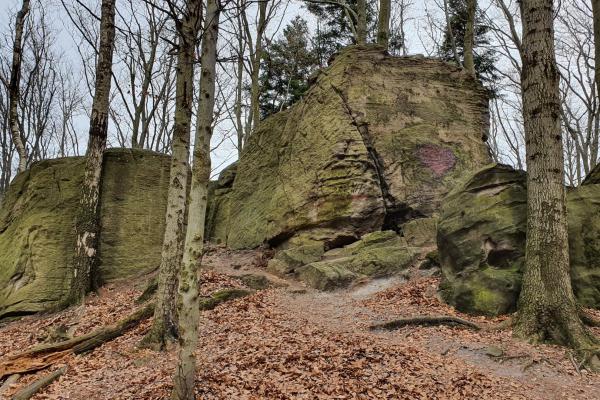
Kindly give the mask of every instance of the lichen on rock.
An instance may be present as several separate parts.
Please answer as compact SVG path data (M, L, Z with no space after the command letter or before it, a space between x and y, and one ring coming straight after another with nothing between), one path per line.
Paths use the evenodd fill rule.
M475 314L496 315L508 313L515 310L520 291L522 274L525 262L526 222L527 207L526 174L505 165L491 164L470 175L448 195L441 210L437 239L439 256L443 274L441 288L442 298L461 311ZM600 185L590 184L567 190L567 210L569 229L569 243L573 289L580 304L590 307L600 307Z
M322 71L301 101L291 107L262 121L249 138L241 155L232 184L216 183L210 199L207 238L234 248L253 248L265 243L280 247L300 236L321 240L331 249L356 240L366 233L383 229L399 230L400 225L415 217L427 217L435 215L442 199L465 171L472 171L489 162L489 155L484 143L488 128L487 93L478 82L460 69L442 61L415 57L392 57L378 46L352 46L341 51L329 67Z
M71 281L73 255L75 244L74 225L83 175L84 158L80 157L69 157L34 163L30 169L18 175L11 184L0 209L0 317L15 316L50 310L60 305ZM159 265L166 204L170 158L165 155L147 151L112 149L106 152L101 196L100 279L106 281L138 275L156 269Z

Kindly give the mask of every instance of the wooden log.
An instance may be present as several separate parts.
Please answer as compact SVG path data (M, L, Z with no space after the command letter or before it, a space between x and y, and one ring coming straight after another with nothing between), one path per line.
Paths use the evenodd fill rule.
M33 382L20 390L12 397L12 400L28 400L39 391L47 386L57 379L67 371L67 367L65 366L51 373L46 375L39 379Z
M19 374L13 374L8 377L0 387L0 396L13 384L17 382L21 375Z
M138 324L143 320L152 316L154 311L154 304L150 303L144 307L112 326L99 328L90 333L58 343L41 345L22 353L13 356L0 363L0 378L11 374L31 372L43 369L57 362L69 354L80 354L91 350L121 335Z

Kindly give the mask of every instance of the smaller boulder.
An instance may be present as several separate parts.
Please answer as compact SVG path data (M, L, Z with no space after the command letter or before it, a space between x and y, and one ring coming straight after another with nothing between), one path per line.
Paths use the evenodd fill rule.
M402 226L402 231L408 245L416 247L434 246L436 245L437 223L437 217L430 217L428 218L420 218L409 221Z
M312 287L322 290L331 290L349 285L358 279L384 277L403 271L411 265L419 253L419 249L414 248L407 245L405 239L393 231L377 231L365 235L358 241L344 247L333 249L324 253L319 261L309 263L296 269L298 278L302 280Z
M274 258L269 261L267 267L268 271L277 275L284 276L293 273L298 268L309 263L320 260L325 251L324 244L323 242L312 242L314 243L305 244L300 246L294 247L279 251Z

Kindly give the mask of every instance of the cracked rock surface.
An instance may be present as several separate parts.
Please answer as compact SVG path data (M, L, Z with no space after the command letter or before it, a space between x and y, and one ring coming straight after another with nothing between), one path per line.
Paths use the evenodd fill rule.
M235 249L256 247L264 243L280 248L323 242L327 248L340 247L356 240L366 233L383 229L400 230L402 224L415 218L436 216L442 199L464 172L476 170L490 161L485 142L488 130L487 94L480 84L454 66L439 60L388 56L380 47L372 46L351 46L338 54L329 67L322 71L303 99L293 106L262 121L248 141L236 168L235 178L213 184L210 202L207 238Z

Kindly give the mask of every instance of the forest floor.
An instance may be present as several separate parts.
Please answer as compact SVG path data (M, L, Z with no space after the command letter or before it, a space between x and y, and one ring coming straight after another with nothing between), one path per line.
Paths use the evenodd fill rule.
M581 370L566 349L548 345L535 346L512 339L510 329L473 331L460 327L426 327L410 326L392 331L370 331L370 325L402 317L421 315L455 315L486 327L495 327L506 318L487 319L462 315L438 300L436 295L439 279L415 269L407 279L400 277L367 282L352 288L326 293L306 288L297 282L284 281L265 272L263 254L257 251L233 252L221 250L206 256L207 271L202 274L204 295L222 288L245 287L237 277L248 273L265 275L274 283L273 287L243 298L230 301L201 314L199 347L197 351L197 392L200 399L549 399L600 399L600 375ZM150 325L149 319L116 339L86 354L67 356L49 371L67 365L67 373L36 395L33 399L168 399L176 354L173 347L162 353L136 347ZM48 339L49 332L59 325L66 326L73 335L83 334L127 316L141 306L134 304L146 284L146 279L109 285L89 297L83 306L48 315L27 317L0 327L0 359L27 349ZM24 376L0 396L7 399L20 388L49 372L45 370Z

